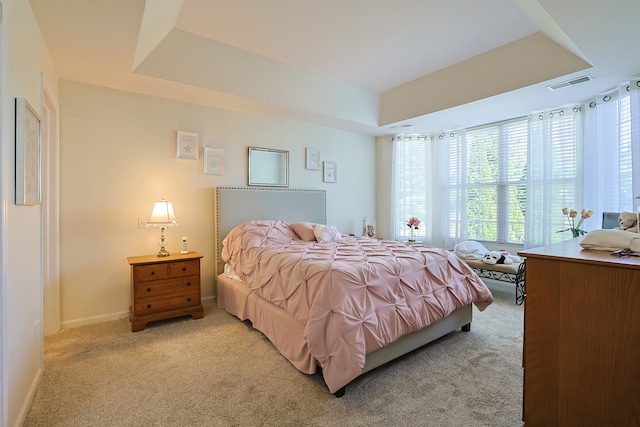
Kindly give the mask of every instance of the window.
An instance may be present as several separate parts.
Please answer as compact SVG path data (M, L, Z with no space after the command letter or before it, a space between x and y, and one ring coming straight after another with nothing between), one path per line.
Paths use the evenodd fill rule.
M427 234L428 210L431 206L431 172L430 137L423 135L401 135L394 138L395 173L395 193L396 207L394 224L391 228L392 232L392 238L403 239L409 236L409 228L406 222L412 217L417 217L423 223L416 232L416 237L425 238Z
M640 199L635 198L640 192L640 129L640 81L636 80L621 85L618 89L594 98L585 105L585 118L584 181L583 185L585 205L594 210L599 221L602 212L635 212L639 207Z
M527 236L524 242L527 247L537 246L561 241L571 237L568 232L558 233L559 230L566 229L568 225L562 212L562 208L576 209L579 213L583 207L581 180L582 176L582 164L580 155L582 147L582 110L578 107L574 107L530 115L530 141L528 163L527 212L526 221Z
M568 227L561 208L594 210L594 219L583 223L587 231L600 228L602 212L634 211L640 208L640 163L640 80L633 80L611 93L601 96L582 106L574 106L533 114L527 117L431 136L399 136L394 139L394 216L391 238L405 237L409 233L404 221L413 215L425 220L419 234L427 243L452 249L455 244L466 239L501 244L522 244L526 247L540 246L571 238L570 234L557 232Z
M618 126L617 150L613 150L618 153L618 162L619 188L621 192L620 198L628 203L624 206L625 210L634 210L629 201L633 201L635 195L633 192L633 155L632 141L633 143L632 131L631 96L622 96L619 101Z
M526 199L528 123L526 118L476 128L461 132L459 138L451 139L449 162L449 177L450 237L459 237L465 225L460 222L465 220L467 239L505 243L523 243L524 239Z
M420 234L428 243L449 248L461 241L474 240L497 244L535 246L563 240L567 237L556 231L563 228L562 206L581 210L581 168L579 160L582 124L580 107L572 107L478 127L442 134L434 138L396 137L394 141L395 175L394 197L396 217L405 221L412 215L427 220ZM403 238L409 233L404 221L397 221L392 228L395 233L391 238Z

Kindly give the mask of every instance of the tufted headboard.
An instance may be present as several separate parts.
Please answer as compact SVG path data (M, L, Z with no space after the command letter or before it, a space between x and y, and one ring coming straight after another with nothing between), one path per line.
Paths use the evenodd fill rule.
M214 192L215 213L214 224L216 247L216 276L222 272L223 264L220 258L223 238L236 226L250 220L283 220L289 222L305 221L326 224L327 220L326 211L326 190L317 190L252 187L215 187Z

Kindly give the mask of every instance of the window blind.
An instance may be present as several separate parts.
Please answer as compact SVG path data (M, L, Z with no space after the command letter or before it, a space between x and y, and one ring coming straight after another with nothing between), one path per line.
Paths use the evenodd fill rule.
M450 226L449 233L451 238L466 236L467 239L491 242L510 243L522 243L524 239L524 220L526 201L528 123L526 117L470 129L459 133L459 137L449 138L449 200Z
M635 197L640 194L640 81L635 80L622 86L618 92L606 94L582 106L575 106L532 114L528 117L445 133L423 140L403 137L399 141L394 188L395 236L408 236L406 221L411 216L433 216L433 230L425 235L446 248L467 239L508 244L522 244L526 247L539 246L567 239L571 235L557 232L569 227L561 208L594 209L594 219L586 222L584 228L589 231L600 227L602 211L634 211L640 203Z
M425 238L428 202L430 198L430 190L431 158L429 145L430 137L423 135L401 135L394 138L395 166L395 179L396 213L397 223L392 226L394 236L401 239L409 237L409 228L406 222L412 217L418 217L423 223L416 232L416 237Z
M578 192L582 176L579 167L581 115L580 109L576 107L535 114L530 117L530 140L529 177L527 197L527 227L531 233L526 242L527 246L546 244L565 240L567 236L557 232L568 227L566 218L562 213L562 208L576 209L580 213L582 200Z

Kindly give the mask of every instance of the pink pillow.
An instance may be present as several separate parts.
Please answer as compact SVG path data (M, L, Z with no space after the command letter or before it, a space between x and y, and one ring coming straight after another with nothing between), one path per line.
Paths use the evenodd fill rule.
M301 240L308 241L315 241L316 239L313 228L314 223L306 222L299 222L290 224L291 227Z
M321 243L343 241L341 234L336 227L329 225L313 224L313 230L316 240Z

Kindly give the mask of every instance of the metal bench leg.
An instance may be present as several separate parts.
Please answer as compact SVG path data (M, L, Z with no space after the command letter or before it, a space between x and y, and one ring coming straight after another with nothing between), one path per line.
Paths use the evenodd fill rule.
M525 290L525 260L518 266L518 271L516 275L516 304L521 305L524 301L525 295L526 297Z

